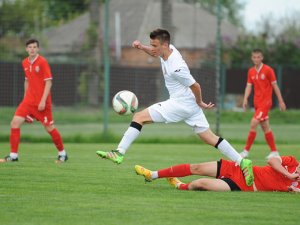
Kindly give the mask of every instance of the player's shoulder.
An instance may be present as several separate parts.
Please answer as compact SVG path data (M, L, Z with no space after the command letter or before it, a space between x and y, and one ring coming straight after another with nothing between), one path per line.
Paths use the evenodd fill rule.
M273 68L270 66L266 64L263 64L263 70L268 71L273 71Z
M40 55L39 55L37 59L38 61L43 62L47 62L47 59L44 57Z

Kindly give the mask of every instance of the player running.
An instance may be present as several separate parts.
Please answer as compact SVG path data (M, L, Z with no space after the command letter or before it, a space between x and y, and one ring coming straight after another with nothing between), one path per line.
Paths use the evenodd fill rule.
M254 179L252 169L252 161L243 159L235 149L224 139L215 135L209 128L209 125L201 108L207 109L211 108L215 105L211 103L205 103L202 99L201 88L190 73L189 68L179 52L174 46L170 44L170 35L167 30L157 29L150 33L150 46L143 45L137 40L131 45L135 48L143 51L151 56L160 58L165 84L168 90L170 97L168 100L154 104L147 108L135 114L129 127L125 133L116 150L108 152L100 151L95 152L101 157L107 159L119 164L123 161L124 155L132 143L139 135L144 124L162 122L167 123L183 121L190 126L199 137L206 143L213 146L221 151L225 155L240 166L245 173L246 183L251 186Z
M0 159L0 163L9 162L18 162L18 148L20 141L20 127L25 122L32 122L34 118L42 123L42 124L51 137L58 151L58 157L56 161L58 163L64 162L69 159L65 150L61 136L57 129L55 128L52 116L52 109L51 94L50 92L52 84L52 74L48 63L46 59L38 54L39 50L39 41L35 39L31 39L26 42L26 50L29 56L23 60L22 65L25 73L24 92L24 98L16 110L15 114L11 122L10 145L11 147L9 155L2 159Z
M278 100L280 110L284 111L286 110L286 106L282 97L279 87L278 87L275 74L272 68L262 62L263 60L263 52L259 49L253 49L251 59L255 67L251 67L248 72L248 77L244 95L243 106L244 110L246 110L248 103L248 97L250 96L252 89L252 85L254 88L254 104L255 112L251 121L250 125L250 129L244 150L240 153L243 158L248 157L250 149L256 137L256 129L259 123L265 135L265 139L269 146L271 151L268 157L274 156L278 156L279 153L276 147L273 133L270 127L268 113L272 106L272 92L273 88Z
M141 175L149 182L159 178L167 178L169 183L176 188L180 190L191 190L214 191L263 191L300 192L300 166L298 161L292 156L276 156L268 158L268 166L253 166L253 170L255 179L253 185L249 186L246 185L241 169L233 162L222 159L220 161L208 162L197 164L182 164L163 169L156 171L152 171L138 165L135 166L135 170L138 175ZM181 182L177 177L182 177L189 176L192 175L196 175L212 177L217 179L205 178L201 178L188 183Z

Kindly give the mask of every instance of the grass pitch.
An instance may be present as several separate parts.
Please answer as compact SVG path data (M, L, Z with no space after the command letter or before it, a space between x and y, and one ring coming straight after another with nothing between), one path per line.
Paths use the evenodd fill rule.
M63 225L102 224L106 225L115 224L155 224L159 225L176 224L268 224L299 224L298 212L300 195L288 193L262 193L230 192L226 193L206 192L191 192L174 190L164 179L145 184L143 178L134 174L134 165L139 164L152 169L158 169L181 163L192 163L217 160L222 156L215 148L200 144L134 144L127 154L124 161L120 166L109 161L98 158L94 152L100 148L106 150L114 148L116 144L65 144L70 158L67 163L59 165L55 164L56 154L54 146L49 143L21 143L20 148L19 163L0 164L0 225L11 225L20 224L24 225L47 224ZM251 154L254 164L265 165L265 156L269 153L265 144L254 144ZM284 144L278 146L282 154L295 156L300 160L300 153L298 145L288 145ZM2 144L0 153L2 157L7 154L8 144ZM189 181L198 177L186 177L182 180ZM242 145L236 147L241 149Z

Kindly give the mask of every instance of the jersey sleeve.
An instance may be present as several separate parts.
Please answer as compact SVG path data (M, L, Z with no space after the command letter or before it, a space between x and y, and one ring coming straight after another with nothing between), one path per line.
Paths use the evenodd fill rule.
M183 85L188 87L192 85L196 82L192 75L190 73L189 69L184 67L177 69L174 71L173 71L172 75L176 80Z
M276 76L274 70L271 68L269 68L269 72L268 75L269 75L268 79L269 79L271 83L273 83L277 81L276 78Z
M282 166L287 168L289 172L294 172L295 168L296 167L300 164L299 163L296 159L295 157L291 156L281 156L282 162Z
M47 80L52 79L52 76L50 67L47 61L45 59L42 64L42 74L44 78L44 80Z
M251 84L252 86L253 82L251 78L251 69L249 69L247 75L247 84Z

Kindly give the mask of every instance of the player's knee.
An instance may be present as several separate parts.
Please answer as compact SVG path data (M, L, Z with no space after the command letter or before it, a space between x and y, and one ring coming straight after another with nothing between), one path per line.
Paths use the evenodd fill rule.
M135 113L132 120L142 125L145 123L149 122L150 120L148 114L144 109L143 111L142 111Z
M190 167L191 173L194 175L201 175L202 171L202 167L201 164L191 164Z
M20 128L20 127L22 123L21 121L14 118L13 118L10 124L11 128Z
M206 179L201 179L197 180L195 182L191 183L190 188L194 190L208 190L208 181L207 183Z
M46 125L44 126L45 130L49 133L50 132L55 128L53 124L51 125Z

